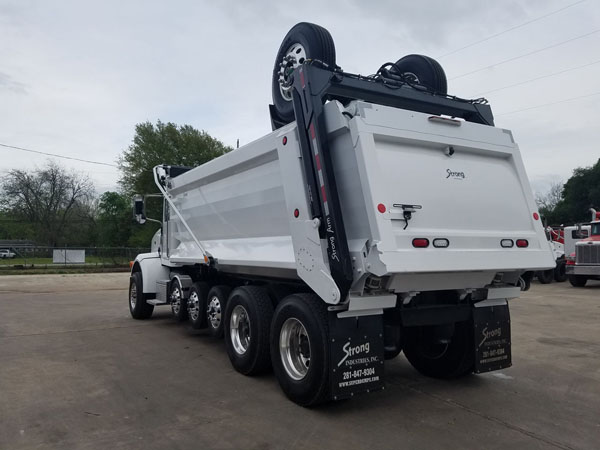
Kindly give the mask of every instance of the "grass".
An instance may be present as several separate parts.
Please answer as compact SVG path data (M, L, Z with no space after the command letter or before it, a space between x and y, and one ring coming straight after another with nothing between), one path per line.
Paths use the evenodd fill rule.
M27 258L18 257L10 259L4 258L0 259L0 266L32 266L44 265L56 267L61 266L72 266L77 264L62 264L60 263L54 264L52 258L42 257L37 257ZM91 256L85 256L85 265L129 265L129 259L124 256L109 257Z

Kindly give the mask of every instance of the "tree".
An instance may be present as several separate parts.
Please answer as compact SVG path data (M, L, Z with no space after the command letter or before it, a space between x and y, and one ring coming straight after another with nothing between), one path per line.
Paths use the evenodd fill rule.
M132 210L130 202L125 196L117 192L108 191L102 194L99 201L98 210L98 243L100 246L113 247L127 246L132 229Z
M562 223L566 224L589 221L590 217L589 209L593 207L600 210L600 158L596 164L590 167L578 168L574 170L573 174L564 185L562 195L562 199L556 204L548 218L548 222L557 224Z
M164 123L159 120L155 126L149 122L136 125L133 143L124 151L119 160L119 168L121 172L120 183L126 196L131 197L134 193L145 194L158 192L153 177L152 168L157 165L163 164L188 166L193 167L209 161L231 150L220 141L212 137L204 131L199 131L189 125L178 126L173 123Z
M546 193L542 194L537 194L535 200L540 212L542 216L549 220L549 218L553 218L553 214L554 210L561 200L562 199L563 183L561 182L555 182L550 184L550 188Z
M1 208L17 221L23 221L33 225L37 238L51 246L70 243L69 232L74 233L80 231L76 235L81 237L82 224L88 225L92 223L90 211L95 189L88 177L74 172L69 172L54 162L50 161L41 169L30 172L22 170L11 170L5 178L1 186L2 193Z

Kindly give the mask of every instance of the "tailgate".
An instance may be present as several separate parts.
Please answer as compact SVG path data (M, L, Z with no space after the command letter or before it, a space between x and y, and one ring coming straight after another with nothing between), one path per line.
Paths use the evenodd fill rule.
M536 269L555 266L553 261L518 149L509 131L489 126L454 120L444 120L431 115L362 103L362 117L351 120L355 141L355 148L372 234L388 272L416 272L485 270ZM413 239L429 239L427 248L414 248ZM528 248L517 248L516 240L527 239ZM437 238L436 244L449 243L444 249L432 246ZM405 211L411 212L409 221L405 220ZM502 240L506 246L512 241L512 247L502 247Z

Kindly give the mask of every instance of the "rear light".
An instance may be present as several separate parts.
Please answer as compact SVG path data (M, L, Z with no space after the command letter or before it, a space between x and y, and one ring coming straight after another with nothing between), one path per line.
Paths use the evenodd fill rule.
M574 259L568 258L566 260L566 265L575 265L576 263Z
M438 238L433 240L433 246L437 248L445 248L449 247L449 243L448 239L442 238Z
M534 220L539 220L539 214L536 212L534 212L533 215Z
M524 248L528 247L528 241L525 239L517 239L516 242L516 246L520 248Z
M385 205L381 203L379 204L378 204L377 208L380 213L385 213L386 211L387 210Z
M414 238L412 242L413 246L417 248L425 248L429 246L429 240L425 238Z
M511 239L502 239L501 242L501 246L504 248L512 248L514 244L513 240Z

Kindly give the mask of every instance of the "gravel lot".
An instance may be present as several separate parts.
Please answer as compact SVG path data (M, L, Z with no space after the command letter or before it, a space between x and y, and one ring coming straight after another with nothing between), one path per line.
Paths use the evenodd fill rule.
M285 399L273 375L248 379L231 368L223 343L172 321L168 309L157 309L151 320L143 322L131 320L127 307L128 274L110 274L17 276L0 276L0 449L188 449L430 449L596 449L600 447L600 282L590 282L587 288L577 289L566 283L534 286L511 304L513 335L513 368L452 382L433 381L417 374L402 356L387 363L387 390L315 409L303 409Z

